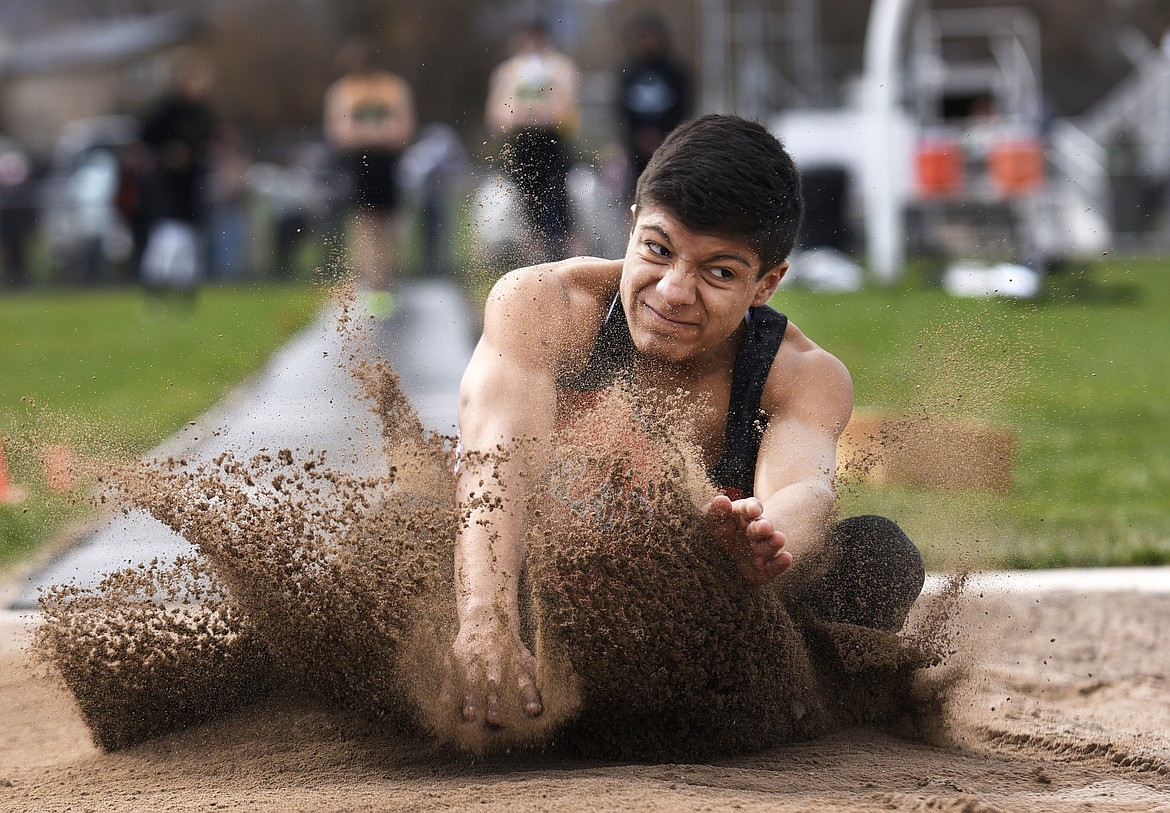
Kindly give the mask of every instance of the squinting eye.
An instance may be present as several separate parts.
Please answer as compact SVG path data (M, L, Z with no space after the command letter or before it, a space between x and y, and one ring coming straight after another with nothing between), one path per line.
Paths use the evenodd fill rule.
M726 281L733 279L734 275L732 271L726 268L711 268L711 273L719 279Z
M644 244L651 253L657 256L667 256L668 253L666 248L657 242L648 240Z

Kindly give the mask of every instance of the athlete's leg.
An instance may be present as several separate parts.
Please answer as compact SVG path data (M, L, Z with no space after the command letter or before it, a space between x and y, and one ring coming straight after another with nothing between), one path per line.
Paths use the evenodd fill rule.
M804 600L817 617L827 621L851 623L892 632L900 630L924 583L925 574L920 552L895 522L880 516L865 515L848 518L837 523L830 529L827 544L832 560L830 569L823 579L804 596Z

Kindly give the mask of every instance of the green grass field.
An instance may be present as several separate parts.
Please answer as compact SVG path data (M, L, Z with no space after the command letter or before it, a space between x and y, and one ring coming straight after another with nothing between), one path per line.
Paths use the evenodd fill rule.
M0 565L32 552L89 508L66 495L55 495L46 490L38 449L48 443L65 443L86 453L119 458L139 456L203 412L248 375L259 369L275 349L312 319L321 304L322 291L307 282L287 285L205 287L194 303L146 301L137 289L45 290L0 295L0 438L5 436L10 478L30 492L21 506L0 506Z
M849 513L880 513L898 520L923 550L930 566L1025 567L1170 563L1170 300L1170 262L1110 261L1053 275L1049 293L1038 301L960 300L913 279L897 287L829 297L784 287L773 302L816 340L844 360L854 376L858 407L892 414L968 418L1015 431L1018 445L1012 487L1003 493L847 484L842 490L842 509Z

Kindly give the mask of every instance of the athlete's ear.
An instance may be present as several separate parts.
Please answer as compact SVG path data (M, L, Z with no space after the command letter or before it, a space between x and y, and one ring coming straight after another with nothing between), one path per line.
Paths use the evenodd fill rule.
M631 204L630 209L631 214L630 227L631 236L637 221L637 204Z
M757 283L758 287L751 304L755 306L766 304L775 292L781 281L789 269L789 263L785 261L775 266L764 274Z

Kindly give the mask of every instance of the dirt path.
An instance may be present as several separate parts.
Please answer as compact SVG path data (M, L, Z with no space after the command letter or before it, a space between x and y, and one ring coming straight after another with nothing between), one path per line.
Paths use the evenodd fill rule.
M402 736L372 733L337 713L271 701L219 721L109 755L93 747L66 691L37 671L21 648L21 628L12 621L0 625L0 811L200 811L228 809L286 811L443 810L721 810L1170 811L1170 648L1160 633L1170 612L1170 594L1059 593L970 596L962 607L965 634L957 659L970 665L944 733L949 741L926 745L867 730L846 730L812 742L706 764L652 765L589 762L552 754L525 754L476 762Z

